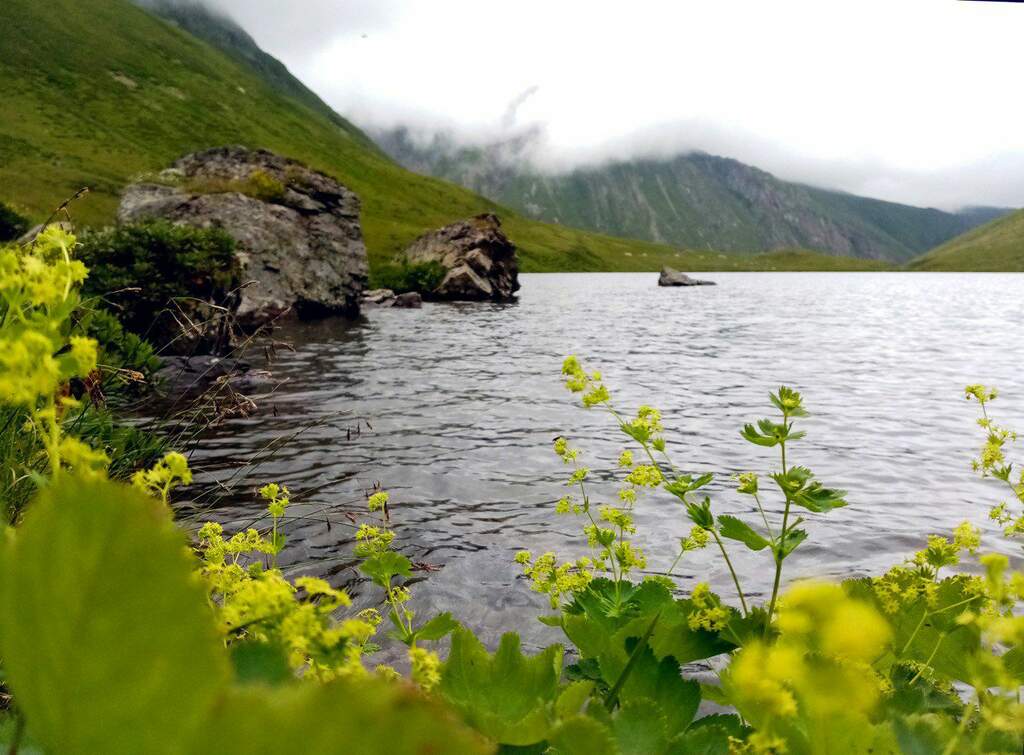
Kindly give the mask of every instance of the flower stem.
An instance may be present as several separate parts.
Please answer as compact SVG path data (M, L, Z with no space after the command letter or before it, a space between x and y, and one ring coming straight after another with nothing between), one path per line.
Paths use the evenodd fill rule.
M712 529L710 531L714 537L717 544L722 554L734 582L743 611L745 617L749 614L746 601L736 573L725 548L717 532Z

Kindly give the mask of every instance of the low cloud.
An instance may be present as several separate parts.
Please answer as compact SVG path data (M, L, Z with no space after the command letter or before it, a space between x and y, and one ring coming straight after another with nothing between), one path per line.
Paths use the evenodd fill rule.
M800 0L745 4L741 14L733 3L635 1L626 8L616 0L496 0L483 4L476 0L298 0L203 0L204 5L230 16L342 114L370 131L405 126L428 143L437 132L462 145L514 144L508 159L530 159L541 171L556 172L619 160L662 158L696 150L738 159L786 179L911 204L951 209L964 205L1024 206L1024 99L1013 97L1019 73L1019 6L990 3L936 3L932 0L864 0L849 5Z

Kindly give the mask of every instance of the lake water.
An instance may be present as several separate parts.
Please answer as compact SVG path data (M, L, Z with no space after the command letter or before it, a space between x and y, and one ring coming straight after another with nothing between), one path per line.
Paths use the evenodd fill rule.
M584 450L583 462L595 470L611 470L625 439L604 412L583 409L560 383L562 357L572 352L602 372L618 406L630 412L643 402L662 408L670 452L680 469L718 474L709 489L717 512L740 514L752 522L750 499L735 494L729 474L777 469L777 455L740 439L741 424L774 413L767 394L782 383L800 389L812 416L801 424L808 438L790 446L790 461L811 467L826 484L848 490L849 507L808 521L809 539L789 562L789 576L845 577L879 572L921 546L925 532L946 532L965 518L983 526L989 547L1015 553L1019 548L999 539L985 517L990 505L1005 497L995 483L975 479L968 462L981 440L974 403L964 401L961 388L972 381L1000 386L1003 396L991 407L1000 421L1024 431L1021 343L1024 336L1024 274L718 273L715 287L658 289L655 274L525 274L516 304L425 304L422 310L370 310L357 323L336 320L292 325L275 335L296 348L279 354L273 370L280 384L272 394L256 398L263 411L253 417L229 421L202 441L195 456L201 501L228 527L249 525L263 507L250 492L270 479L289 485L295 501L284 563L288 572L327 575L335 585L347 585L363 605L379 596L360 583L350 555L354 527L345 512L364 513L364 492L378 482L393 495L392 517L403 551L421 565L413 606L424 615L449 609L493 645L501 631L518 629L530 647L561 638L533 618L548 610L545 597L532 593L511 558L519 548L568 556L585 552L579 520L552 512L568 471L551 451L551 440L563 433ZM641 498L637 519L650 573L666 570L690 525L675 498L659 493ZM734 596L721 561L709 550L687 554L676 571L682 588L707 579L729 600ZM736 546L735 559L755 595L770 587L769 559ZM596 486L598 500L615 496L614 479L606 475ZM779 498L767 494L770 511L780 512Z

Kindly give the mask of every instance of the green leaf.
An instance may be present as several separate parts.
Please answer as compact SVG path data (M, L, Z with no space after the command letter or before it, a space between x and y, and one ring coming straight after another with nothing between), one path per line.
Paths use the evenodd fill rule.
M681 675L679 664L668 656L659 662L649 646L638 652L634 666L618 695L621 706L636 699L647 698L656 701L665 716L668 735L674 736L684 730L691 722L700 702L700 687L696 682L684 679ZM621 650L610 652L600 658L602 673L605 679L618 679L636 648L637 640L631 638Z
M776 423L768 419L762 419L757 421L757 428L752 424L745 424L741 432L741 436L751 443L765 447L773 447L781 443L801 439L807 434L801 431L793 432L791 423Z
M789 528L786 532L781 545L781 554L782 558L786 558L809 536L805 530L797 528Z
M714 518L710 510L710 498L706 497L700 504L692 503L686 503L687 514L693 523L707 530L711 530L714 525Z
M646 581L637 586L626 582L617 583L603 578L593 580L585 591L578 593L564 614L564 631L584 658L598 656L607 651L615 635L628 626L633 627L631 636L641 636L647 628L650 618L673 602L671 593L664 585L651 581ZM617 640L616 648L620 648L624 637Z
M34 503L3 554L0 618L3 661L13 693L34 737L49 751L64 753L183 752L230 677L228 661L214 627L203 589L194 578L185 540L162 505L123 485L68 479L43 493Z
M1024 685L1024 646L1017 645L1009 649L1001 658L1004 668L1015 679Z
M717 517L719 525L719 534L724 537L742 542L750 549L754 551L759 551L769 546L770 542L745 523L735 517L728 515L721 515Z
M391 580L396 576L411 577L411 562L404 555L388 550L376 554L366 559L360 564L359 569L378 585L386 589L390 586Z
M611 730L606 726L591 718L580 716L562 723L553 730L548 740L550 747L549 752L553 755L620 755Z
M461 712L467 722L486 736L499 743L513 745L529 745L545 739L549 729L547 706L557 695L563 649L557 645L549 647L536 656L526 657L521 653L519 636L513 633L504 634L496 652L492 657L470 631L460 628L453 633L450 654L443 668L440 694Z
M793 496L792 501L797 504L815 513L826 513L836 508L844 507L848 504L845 499L846 491L826 488L819 482L813 482L805 489Z
M620 426L621 431L644 446L650 439L651 435L648 429L640 425L635 426L627 423L621 423Z
M208 727L190 748L181 748L179 752L210 753L243 753L247 755L279 755L283 752L296 751L311 755L378 755L421 755L428 753L471 755L491 752L493 748L462 724L439 702L428 700L408 686L374 679L361 679L357 681L339 680L326 684L306 683L276 688L247 687L236 690L218 705Z
M955 726L949 719L932 714L893 719L893 728L900 750L905 755L933 755L946 752L947 744L955 737Z
M680 665L710 658L732 650L736 647L733 643L723 640L718 633L709 632L699 629L691 629L688 622L688 617L694 610L691 602L687 599L678 601L670 608L665 610L656 626L650 640L650 645L658 660L671 657Z
M637 698L624 703L613 720L612 729L621 755L650 755L664 752L668 742L666 720L657 702L653 700Z
M434 617L414 631L413 635L416 640L434 641L439 640L459 627L460 623L452 617L451 612L444 612Z
M674 480L667 482L663 485L664 489L685 502L686 502L686 494L705 486L711 482L714 476L709 472L695 478L691 475L679 475Z
M590 698L595 686L594 681L574 681L565 687L559 695L555 704L555 713L559 719L568 719L580 713L584 705Z
M666 755L729 755L730 750L729 739L731 735L725 728L715 725L696 728L692 727L671 741L666 751Z
M848 505L845 499L846 491L826 488L819 482L815 480L811 471L804 467L795 466L789 469L785 474L779 473L771 475L786 497L794 503L816 513L824 513L836 508Z
M803 407L801 394L794 390L785 386L781 386L778 390L777 394L770 394L770 399L775 406L785 415L792 417L800 417L807 416L807 412Z
M285 649L281 645L255 641L245 641L234 644L230 649L230 656L237 680L243 683L262 683L274 686L294 681L295 677L289 664Z
M954 692L941 689L923 675L918 675L915 667L899 663L889 672L893 691L886 697L886 705L895 712L901 715L941 712L952 713L962 710L963 704Z

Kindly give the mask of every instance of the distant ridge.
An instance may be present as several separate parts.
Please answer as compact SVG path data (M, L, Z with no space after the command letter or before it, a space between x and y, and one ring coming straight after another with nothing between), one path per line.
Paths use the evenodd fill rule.
M1009 210L977 207L960 214L872 199L780 180L769 173L732 159L696 152L667 159L634 159L552 174L533 169L529 160L531 132L481 147L461 147L448 137L437 136L427 144L418 143L404 128L373 135L384 150L408 168L458 183L535 218L625 237L639 238L691 248L747 252L799 247L836 254L901 263Z
M992 221L953 239L911 262L910 267L917 270L960 271L1024 272L1024 209Z

